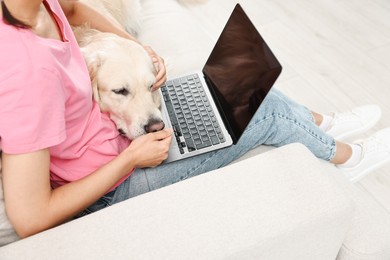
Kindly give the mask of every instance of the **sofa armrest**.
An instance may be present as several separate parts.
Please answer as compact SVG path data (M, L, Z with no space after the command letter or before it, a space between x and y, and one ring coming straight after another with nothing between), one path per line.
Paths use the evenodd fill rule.
M335 259L348 228L348 222L353 212L353 205L337 188L322 167L320 162L303 145L293 144L267 152L228 166L128 200L98 212L0 248L0 259L49 259L54 256L58 259L232 259Z

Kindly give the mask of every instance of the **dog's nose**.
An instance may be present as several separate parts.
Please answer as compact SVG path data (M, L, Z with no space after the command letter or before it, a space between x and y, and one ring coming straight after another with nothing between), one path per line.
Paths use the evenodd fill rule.
M151 119L144 127L144 128L147 134L148 133L159 131L163 129L164 129L165 125L163 121L159 119Z

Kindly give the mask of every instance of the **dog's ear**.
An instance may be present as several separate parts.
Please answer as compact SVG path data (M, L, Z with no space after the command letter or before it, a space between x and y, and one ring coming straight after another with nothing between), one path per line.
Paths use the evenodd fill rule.
M87 63L90 77L91 79L92 88L94 100L99 103L100 101L99 89L98 84L97 76L100 65L101 65L100 61L101 60L97 58Z
M100 101L98 82L97 78L99 69L102 63L102 62L101 58L97 52L89 51L87 48L89 47L84 47L82 48L81 49L81 53L82 51L88 69L91 81L94 100L99 103Z

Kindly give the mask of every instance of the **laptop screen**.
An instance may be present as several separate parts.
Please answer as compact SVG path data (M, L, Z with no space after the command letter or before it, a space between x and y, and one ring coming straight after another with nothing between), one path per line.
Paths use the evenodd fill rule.
M237 4L231 15L216 44L203 69L207 81L211 92L230 132L234 143L236 143L242 134L279 75L281 74L282 67L239 4Z

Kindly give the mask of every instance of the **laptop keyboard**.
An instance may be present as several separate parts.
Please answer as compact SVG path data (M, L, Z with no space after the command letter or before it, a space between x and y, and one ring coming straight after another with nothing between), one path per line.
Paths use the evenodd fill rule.
M225 138L223 134L207 97L200 82L198 74L195 74L166 82L161 88L165 103L170 117L174 132L179 148L181 154L185 153L185 147L190 152L205 148L214 145L225 142Z

